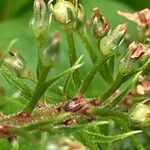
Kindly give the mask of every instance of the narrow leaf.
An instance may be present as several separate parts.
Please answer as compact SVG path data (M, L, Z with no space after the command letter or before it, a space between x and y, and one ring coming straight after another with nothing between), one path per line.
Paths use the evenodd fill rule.
M10 86L16 90L17 90L21 91L21 95L25 98L30 100L32 96L32 91L28 85L27 85L12 73L8 69L5 69L1 70L1 73Z
M52 128L47 130L51 133L63 133L61 134L67 133L76 132L80 130L82 130L86 128L86 129L94 126L100 125L104 125L109 123L109 121L100 121L96 122L97 121L93 122L84 124L86 123L82 124L76 125L65 126L67 125L56 125L52 127L50 127Z
M117 135L113 136L106 136L101 134L97 134L92 132L90 132L86 130L83 131L86 136L90 136L92 138L90 139L96 142L101 142L102 143L113 142L119 140L121 140L135 134L143 132L139 130L137 131L133 131Z
M137 73L133 79L131 81L127 87L126 87L122 93L113 100L112 107L114 107L123 100L123 99L129 91L131 88L133 84L134 86L134 84L137 80L139 76L141 73L140 71L139 73Z

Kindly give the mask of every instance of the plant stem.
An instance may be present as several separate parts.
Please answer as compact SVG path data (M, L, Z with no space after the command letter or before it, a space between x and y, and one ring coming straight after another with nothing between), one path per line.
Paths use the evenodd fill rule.
M87 90L90 84L94 78L97 72L101 69L102 69L103 65L105 64L109 57L102 54L100 54L96 62L93 67L90 71L86 76L84 80L83 80L79 89L79 93L81 94L85 94L85 93Z
M130 89L131 89L132 85L134 85L134 84L137 80L139 76L141 73L142 72L140 72L136 74L134 78L131 79L131 81L121 94L114 99L112 105L113 109L117 104L121 103L121 102L125 96L126 96Z
M69 56L70 66L73 66L77 59L75 45L74 41L73 32L71 31L66 30L66 35L68 46L69 50L68 48ZM77 70L72 74L74 85L75 83L76 87L79 87L80 83L81 85L81 80L80 75L78 70Z
M46 78L47 78L48 73L50 69L50 67L43 67L41 73L40 77L35 89L33 96L31 100L24 110L25 112L29 112L29 113L33 111L33 110L36 106L39 100L45 91L41 89L45 88L44 87Z
M40 73L43 66L42 63L40 54L41 50L45 43L45 37L42 36L40 37L39 38L37 41L38 57L37 70L37 80L41 79L40 78Z
M107 98L108 98L121 86L123 77L121 74L118 74L115 81L114 82L110 87L111 88L108 88L104 94L100 97L101 101L103 101L103 102L107 100Z
M84 32L78 32L78 34L80 38L82 41L82 42L87 50L93 63L95 63L97 59L97 56L91 45L88 40L87 37L86 37ZM101 76L107 83L111 84L113 79L112 78L109 74L109 70L108 69L107 65L106 63L103 67L103 71L101 68L99 71L99 72ZM108 78L106 75L105 77L105 73L106 71L108 76L109 75ZM100 53L102 53L101 50Z
M90 55L91 59L93 63L97 60L97 57L95 52L90 44L88 40L83 32L78 32L78 34L81 40L82 40L82 44L83 43L87 50Z

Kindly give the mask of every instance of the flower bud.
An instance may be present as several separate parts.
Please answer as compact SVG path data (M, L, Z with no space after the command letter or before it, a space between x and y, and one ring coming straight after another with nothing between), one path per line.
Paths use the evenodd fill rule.
M37 39L39 43L43 42L43 40L45 40L46 33L47 31L48 23L46 15L46 6L43 0L35 0L34 3L34 12L32 20L31 19L30 25L34 35Z
M150 106L147 105L142 103L138 103L140 104L135 105L133 109L132 107L132 109L129 116L131 119L132 120L139 123L143 124L147 123L148 119L148 115L150 112Z
M104 16L101 15L99 10L97 7L93 9L93 11L91 19L89 23L90 23L90 25L91 31L94 37L100 39L98 38L102 38L107 35L109 30L110 30L110 26L109 23Z
M50 11L57 22L66 27L66 28L70 28L74 29L76 24L77 18L77 12L73 4L69 1L62 0L58 0L58 1L53 7L50 0L48 4Z
M10 57L4 59L4 65L10 70L15 73L18 77L22 77L24 78L27 72L25 71L27 71L26 68L26 62L23 58L18 52L14 50L15 51L11 51L9 52L10 56Z
M72 1L58 0L58 2L54 5L53 6L51 1L49 1L48 6L50 11L55 19L59 24L64 26L65 28L70 29L80 29L80 27L84 24L85 20L85 15L82 5L77 2L79 1L74 0Z
M42 51L41 49L41 58L43 65L48 67L49 66L53 66L58 62L60 54L59 55L60 51L60 39L59 34L60 33L57 32L53 33L51 37L47 42L45 48L44 47Z
M108 35L103 38L100 43L100 48L104 55L111 55L115 52L112 51L117 48L122 42L124 38L127 28L126 24L122 24L120 25L119 25Z

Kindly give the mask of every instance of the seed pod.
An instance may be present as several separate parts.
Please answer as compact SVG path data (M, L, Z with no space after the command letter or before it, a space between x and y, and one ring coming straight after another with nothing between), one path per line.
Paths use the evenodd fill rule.
M117 26L110 34L106 36L102 39L100 44L100 48L102 51L104 55L111 55L113 54L115 49L121 44L124 38L127 28L126 24L121 24Z
M60 33L56 32L54 33L53 33L51 37L47 43L44 49L43 47L43 50L41 50L41 59L44 66L53 66L59 61L60 51L60 41L59 34Z
M73 98L73 100L69 102L66 103L63 107L63 109L67 112L74 112L79 110L86 105L86 103L85 98L81 96L76 96L78 97Z

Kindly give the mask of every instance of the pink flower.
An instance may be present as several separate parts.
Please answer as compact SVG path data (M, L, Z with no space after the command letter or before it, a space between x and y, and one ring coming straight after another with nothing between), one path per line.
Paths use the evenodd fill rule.
M129 46L129 51L130 49L132 56L131 54L131 58L138 58L142 56L145 52L145 48L143 44L134 42L132 42Z
M150 25L150 9L146 8L147 9L144 9L140 11L134 13L130 13L119 11L118 12L119 15L123 16L132 21L136 23L138 26L143 27L149 25Z

